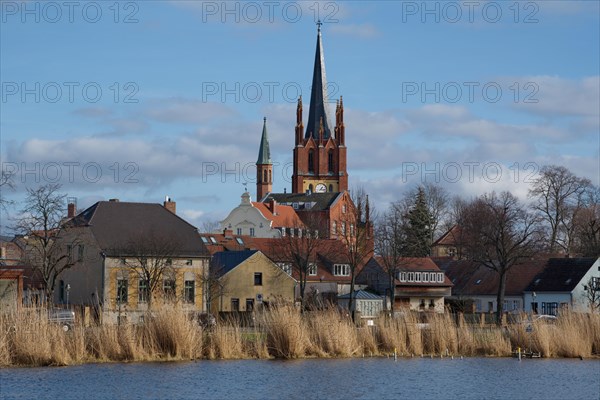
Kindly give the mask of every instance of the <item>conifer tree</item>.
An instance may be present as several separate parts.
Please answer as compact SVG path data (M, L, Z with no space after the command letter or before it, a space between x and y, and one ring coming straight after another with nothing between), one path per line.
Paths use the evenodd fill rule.
M426 257L430 255L431 239L431 216L428 210L425 193L422 187L419 187L415 200L414 205L408 214L408 223L406 227L406 241L404 251L404 256L411 257Z

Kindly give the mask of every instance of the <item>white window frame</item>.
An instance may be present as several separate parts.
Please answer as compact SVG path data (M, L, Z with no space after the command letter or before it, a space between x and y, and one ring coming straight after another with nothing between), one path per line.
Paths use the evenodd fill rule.
M317 276L318 269L316 263L309 263L308 270L308 275L311 276Z
M334 264L334 275L337 276L349 276L350 274L350 266L347 264Z

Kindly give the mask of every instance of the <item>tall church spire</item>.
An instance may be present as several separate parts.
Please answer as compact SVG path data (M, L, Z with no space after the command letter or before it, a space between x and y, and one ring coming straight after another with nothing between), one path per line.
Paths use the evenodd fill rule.
M255 164L260 165L272 164L270 156L270 149L268 139L266 123L266 117L264 117L264 120L261 140L260 145L257 162Z
M272 191L272 162L270 156L270 151L267 132L266 122L266 118L265 116L263 127L258 157L256 164L257 170L257 200L259 201L263 199L266 195Z
M317 42L314 66L308 122L306 128L305 138L313 137L315 140L319 139L319 131L321 124L321 119L323 126L323 139L326 140L331 137L330 122L328 116L327 103L328 99L327 94L327 85L321 35L321 27L322 23L318 20L317 25L318 29Z

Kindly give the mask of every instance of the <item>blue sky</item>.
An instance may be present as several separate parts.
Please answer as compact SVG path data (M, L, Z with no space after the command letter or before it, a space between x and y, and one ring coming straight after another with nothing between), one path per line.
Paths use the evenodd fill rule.
M542 165L561 164L598 184L600 173L600 42L599 2L593 1L363 2L226 2L173 1L73 2L15 2L1 1L0 64L2 91L0 106L0 153L2 167L16 172L16 190L2 195L19 202L26 187L57 181L82 209L101 199L118 198L124 201L161 202L166 194L178 202L178 213L195 225L222 219L238 202L246 181L250 193L256 193L253 181L263 116L267 117L275 175L274 191L289 189L297 93L304 93L306 122L316 39L315 19L323 19L323 43L332 112L337 97L344 96L350 187L364 186L380 209L420 182L437 181L455 195L474 196L493 190L510 190L525 200L528 186ZM1 225L7 226L8 216L3 213Z

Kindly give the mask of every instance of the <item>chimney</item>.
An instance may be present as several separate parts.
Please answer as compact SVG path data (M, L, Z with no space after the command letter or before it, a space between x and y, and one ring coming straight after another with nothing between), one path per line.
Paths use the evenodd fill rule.
M271 199L269 203L269 208L273 215L277 215L277 204L276 200L272 199Z
M231 229L224 229L223 233L225 238L225 239L229 239L233 238L233 230Z
M168 196L166 196L163 204L165 209L166 209L174 214L176 214L176 202L172 201L170 197Z
M117 198L113 198L108 200L110 201L108 202L119 202L119 199Z
M68 218L72 218L75 216L76 212L76 205L72 203L69 203L68 206L68 211L67 216Z
M68 197L67 200L67 218L72 218L76 215L77 209L77 198L75 197Z

